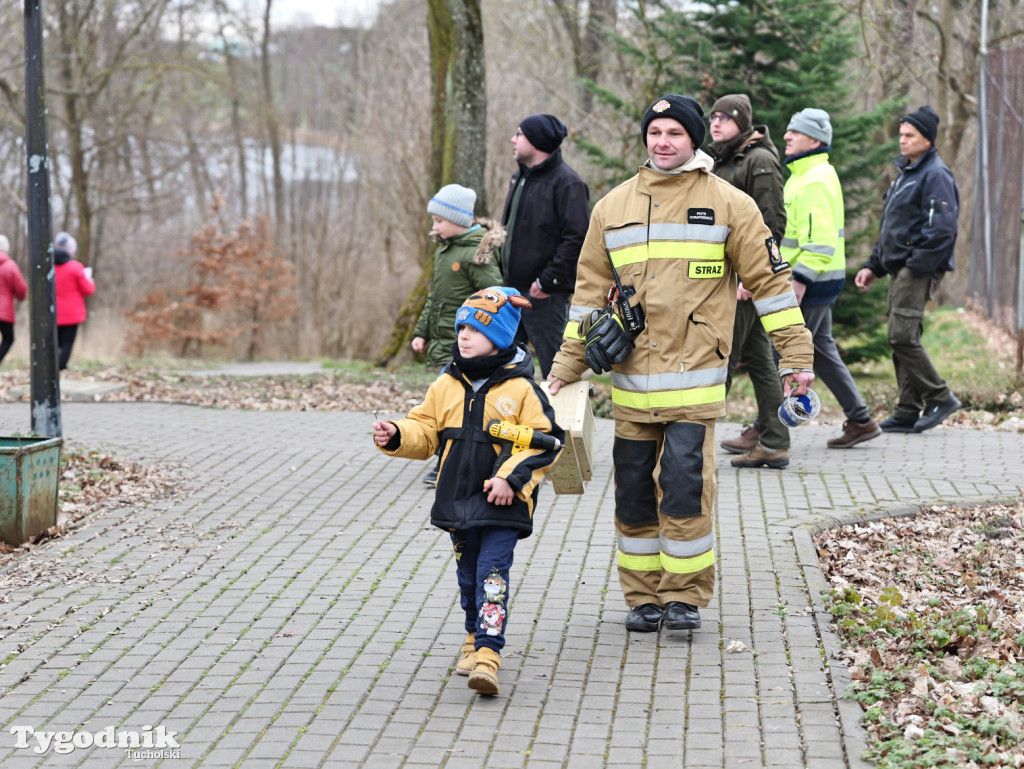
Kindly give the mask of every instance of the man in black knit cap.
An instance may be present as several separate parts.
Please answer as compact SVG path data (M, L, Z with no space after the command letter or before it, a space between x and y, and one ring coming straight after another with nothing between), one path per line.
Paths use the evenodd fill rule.
M939 157L935 145L939 116L931 106L924 106L901 119L899 137L901 155L894 161L900 173L886 194L878 240L867 263L856 275L855 284L865 292L875 279L888 275L892 276L888 299L888 337L899 388L898 399L893 415L879 423L884 432L919 433L937 426L962 405L937 372L921 342L925 304L933 297L944 274L953 270L959 202L958 190L951 171Z
M588 188L576 172L562 160L560 145L567 132L565 125L554 115L536 114L523 119L511 140L518 169L511 179L502 219L507 232L506 241L501 250L502 271L506 284L529 296L532 307L522 313L517 339L534 345L543 378L547 376L554 356L561 344L576 275L576 266L589 221Z

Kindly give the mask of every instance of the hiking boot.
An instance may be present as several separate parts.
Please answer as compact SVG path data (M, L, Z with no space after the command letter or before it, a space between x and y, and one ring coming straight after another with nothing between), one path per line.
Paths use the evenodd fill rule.
M701 627L701 621L698 608L687 603L675 601L667 604L665 608L664 621L664 627L669 630L678 630L697 629Z
M497 695L499 691L499 685L497 677L497 672L501 666L500 655L488 647L482 647L475 652L475 665L468 681L468 687L483 695Z
M460 656L456 666L456 674L468 677L475 667L476 661L475 638L475 634L467 634L463 645L460 650Z
M738 437L721 441L720 446L728 452L735 454L745 454L758 444L760 433L758 428L753 425L746 425Z
M625 619L626 630L638 632L657 632L660 626L664 611L662 607L653 603L645 603L630 610Z
M914 432L916 422L917 418L907 419L899 419L895 416L891 416L879 423L880 428L883 432L890 433L910 433Z
M949 398L942 403L926 407L921 416L915 423L913 428L914 432L922 432L932 428L939 424L961 407L961 403L954 394L950 394Z
M872 439L881 435L882 429L875 420L870 419L864 423L860 423L850 420L845 421L843 425L843 432L841 436L827 441L828 448L849 448L855 445Z
M758 442L754 447L742 455L731 459L731 465L740 468L748 468L767 467L777 469L781 469L787 466L790 461L787 449L773 450Z

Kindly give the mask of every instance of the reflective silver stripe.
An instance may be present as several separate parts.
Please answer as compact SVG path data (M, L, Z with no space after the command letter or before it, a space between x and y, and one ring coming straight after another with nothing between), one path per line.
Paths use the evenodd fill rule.
M696 540L683 542L679 541L671 540L663 536L659 538L661 551L672 557L681 558L690 558L701 554L713 549L714 539L714 534L709 534Z
M804 244L801 249L812 253L830 256L835 255L835 247L812 244Z
M598 308L594 308L583 306L572 305L569 310L569 315L568 320L571 322L579 322L582 318L582 317L590 315L593 311L599 311Z
M759 317L768 314L793 307L797 307L798 303L795 295L792 291L788 291L782 294L754 301L754 306Z
M725 243L731 230L728 226L668 223L656 223L651 225L651 231L650 240L655 241L699 241Z
M647 234L647 227L644 225L631 228L606 232L604 236L605 244L609 250L626 246L646 243L648 239Z
M781 242L779 246L793 248L799 248L799 243L797 239L791 238L786 238L784 237Z
M845 228L840 228L838 231L838 236L841 238L845 238Z
M729 226L674 223L655 223L650 226L650 235L648 239L648 228L644 225L606 232L604 236L605 244L610 250L627 246L638 245L650 241L695 241L719 243L725 243L731 231Z
M684 389L721 384L725 382L728 374L728 365L719 368L707 369L694 371L648 375L630 375L613 372L611 377L613 388L635 392L647 392Z
M792 269L795 274L799 274L812 282L816 282L845 279L845 270L834 270L818 273L813 268L801 263L797 263Z
M661 550L660 543L658 538L636 538L621 536L618 536L618 549L625 553L637 555L644 555L659 554Z

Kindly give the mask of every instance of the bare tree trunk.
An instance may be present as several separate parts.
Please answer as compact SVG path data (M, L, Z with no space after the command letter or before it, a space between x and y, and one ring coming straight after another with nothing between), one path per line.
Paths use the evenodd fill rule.
M596 83L599 77L602 59L616 20L616 0L591 0L585 31L580 49L577 73L580 78ZM579 95L579 105L584 114L588 114L593 110L594 93L581 81Z
M431 193L448 183L457 183L477 191L477 210L488 211L485 182L486 146L486 72L480 0L428 0L428 35L430 50L432 109L430 185ZM421 272L416 284L406 299L395 322L390 340L378 360L378 365L386 365L404 346L410 338L428 292L431 264L429 243L424 241L420 258Z
M79 92L75 78L76 48L72 39L77 31L76 20L70 17L68 5L61 3L58 18L62 55L59 71L68 128L68 148L71 177L71 189L78 218L78 226L74 234L78 244L78 258L86 265L90 265L92 210L88 194L88 172L85 163L83 124L78 107Z
M264 114L272 158L273 174L273 188L275 223L275 231L283 231L285 222L285 206L283 182L281 168L281 154L282 154L279 123L273 96L270 61L271 15L272 0L267 0L263 20L263 36L261 46L261 62L264 97Z

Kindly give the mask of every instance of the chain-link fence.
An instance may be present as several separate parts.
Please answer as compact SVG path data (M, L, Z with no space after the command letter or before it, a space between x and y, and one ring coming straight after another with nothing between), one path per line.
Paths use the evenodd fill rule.
M1021 370L1024 341L1024 248L1022 230L1024 222L1024 45L993 50L988 53L980 101L979 139L976 165L973 232L968 296L971 304L1001 327L1018 337L1017 369Z

